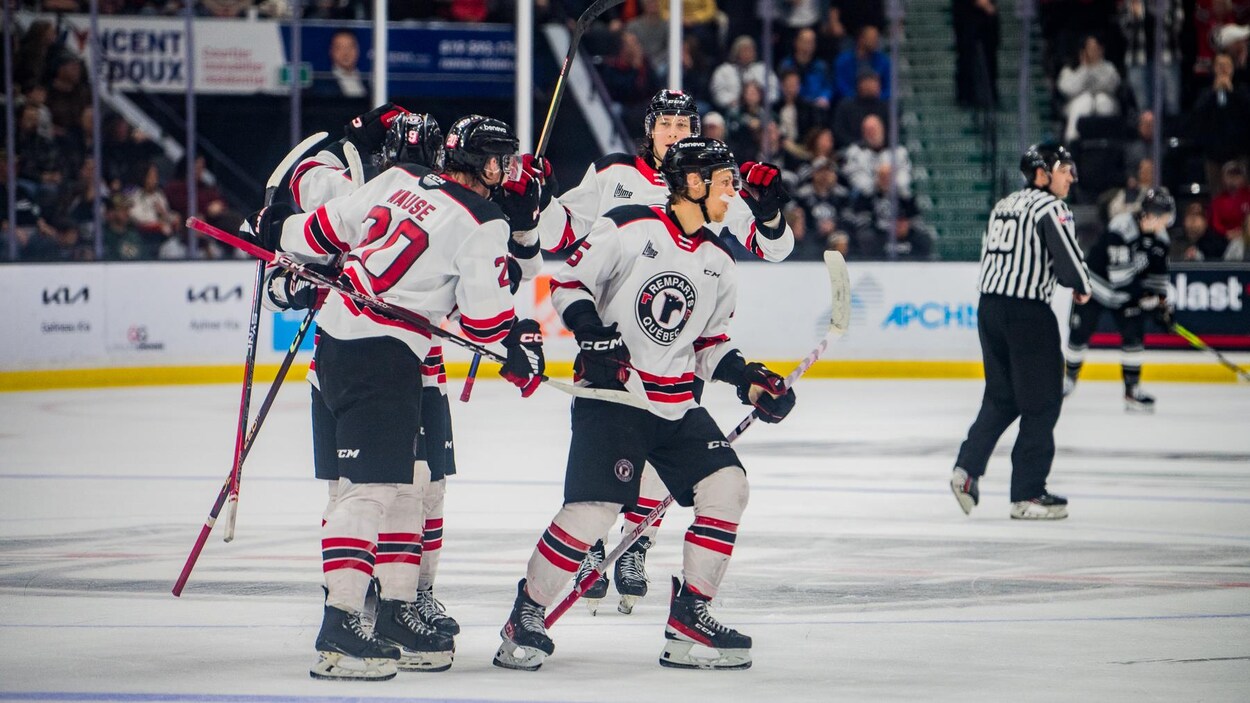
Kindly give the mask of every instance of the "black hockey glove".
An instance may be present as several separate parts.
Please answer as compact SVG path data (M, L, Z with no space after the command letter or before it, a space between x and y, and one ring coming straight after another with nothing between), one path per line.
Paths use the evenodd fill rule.
M740 165L740 172L744 188L739 192L757 220L757 225L762 234L771 238L779 237L784 230L784 225L780 222L775 228L767 225L779 216L782 207L790 201L791 197L785 185L779 168L771 164L749 161Z
M285 220L295 213L292 207L284 203L275 203L252 213L245 218L244 225L240 229L240 234L270 251L280 251L282 225Z
M541 328L536 321L530 319L515 320L509 333L502 343L507 351L507 358L500 371L501 376L519 388L523 397L530 397L541 382L545 369L545 358L543 353Z
M273 305L280 310L305 310L319 306L324 299L327 289L321 288L314 283L291 272L280 268L270 276L266 289L266 294ZM340 273L339 268L332 265L311 263L304 267L331 280L336 280Z
M575 377L583 379L593 386L604 388L622 389L629 377L631 361L630 353L617 330L617 323L606 326L599 324L584 324L573 331L579 348L574 364Z
M746 363L740 353L735 350L726 355L718 365L713 375L714 379L733 384L737 389L737 394L742 404L754 406L760 419L767 423L777 423L786 417L796 404L796 397L794 391L785 387L784 378L757 362Z
M1175 323L1172 306L1166 298L1160 295L1149 295L1142 298L1138 303L1141 310L1150 313L1153 319L1162 327L1166 330L1171 330Z
M528 172L532 177L540 180L541 188L539 203L540 210L545 210L549 205L554 194L559 188L549 160L545 158L536 158L531 154L523 154L521 160L522 170Z
M354 118L345 125L344 130L345 138L356 146L362 157L375 152L381 148L387 132L396 118L408 112L405 108L389 102Z
M533 231L537 226L539 217L542 186L538 179L525 170L520 170L517 180L507 180L495 193L494 200L500 207L508 221L512 233Z

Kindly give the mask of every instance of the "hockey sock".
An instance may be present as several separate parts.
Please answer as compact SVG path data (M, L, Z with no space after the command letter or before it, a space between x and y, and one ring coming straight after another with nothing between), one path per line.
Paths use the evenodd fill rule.
M529 561L527 568L527 591L531 599L545 607L554 602L567 582L576 571L590 546L612 525L621 507L620 503L594 502L578 502L564 505L540 539Z
M323 528L326 523L326 519L333 509L337 501L339 493L339 480L327 480L328 492L328 497L327 504L323 512L321 523Z
M380 586L380 597L389 600L413 601L415 595L422 557L423 495L429 484L430 471L426 461L415 461L414 466L414 480L412 484L400 486L395 496L384 512L378 536L376 571Z
M1122 349L1120 355L1122 375L1126 389L1136 386L1140 382L1141 370L1141 358L1145 350L1140 347Z
M424 495L424 522L422 540L422 555L417 590L426 590L432 588L436 576L442 545L444 517L444 502L446 487L446 478L430 483Z
M653 466L646 463L641 477L639 497L635 504L625 510L621 533L626 534L636 528L654 508L660 504L668 494L667 486L662 482ZM640 535L653 540L662 522L665 513L661 513L659 517Z
M749 487L744 470L736 466L724 468L705 478L694 486L694 522L686 532L683 550L683 580L689 587L708 598L714 597L723 578L732 554L739 522L749 497Z
M340 478L338 499L327 516L322 531L323 570L327 592L326 604L350 612L359 612L363 609L366 591L373 576L377 550L376 543L385 508L399 491L399 485L392 483L355 484L344 478Z
M1084 345L1075 346L1070 343L1064 353L1065 359L1066 372L1069 377L1076 379L1081 371L1088 346Z

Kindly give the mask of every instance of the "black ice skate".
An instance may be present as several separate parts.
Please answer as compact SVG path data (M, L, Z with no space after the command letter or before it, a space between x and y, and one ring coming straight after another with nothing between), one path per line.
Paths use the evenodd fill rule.
M327 605L324 610L323 622L315 644L319 654L319 660L310 671L310 676L319 679L380 681L394 678L397 673L397 662L400 658L400 650L377 639L363 626L359 614L349 612Z
M574 580L574 584L580 584L584 578L602 564L606 556L604 544L600 539L587 553L578 569ZM600 601L607 595L609 583L607 576L602 574L582 597L592 615L596 615Z
M1125 405L1125 410L1131 413L1149 414L1154 412L1155 403L1155 399L1142 391L1139 384L1126 386L1124 399Z
M752 663L750 652L752 644L751 638L721 624L708 611L708 599L684 588L675 576L669 618L665 631L666 645L659 660L660 664L667 667L691 669L748 669ZM715 656L701 656L690 653L696 644L715 651Z
M965 514L970 514L973 507L979 503L979 495L978 478L970 476L963 468L955 467L951 475L950 484L951 489L961 508Z
M399 648L400 654L398 669L405 671L438 672L448 670L452 664L454 652L454 642L451 636L428 627L421 621L415 604L397 600L380 599L374 633L378 639Z
M621 597L617 609L621 614L631 614L635 603L648 593L648 580L645 568L646 553L653 545L648 537L641 537L621 556L615 564L614 576L617 590Z
M1040 520L1053 520L1068 518L1067 506L1068 502L1065 497L1050 494L1047 492L1038 497L1031 500L1013 502L1010 513L1011 519Z
M525 590L526 580L522 579L518 585L518 593L511 613L501 632L502 642L493 659L493 664L498 667L530 671L537 670L546 658L554 652L554 644L547 634L545 626L545 608L532 600Z
M418 614L423 623L433 629L448 635L455 635L460 633L460 627L457 621L445 613L444 605L432 595L432 588L417 591L415 605Z

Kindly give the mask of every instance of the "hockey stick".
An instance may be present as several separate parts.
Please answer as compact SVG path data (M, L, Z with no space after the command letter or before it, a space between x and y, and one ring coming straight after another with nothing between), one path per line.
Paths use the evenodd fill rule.
M606 11L623 3L625 0L598 0L585 10L578 19L570 37L570 43L560 70L537 146L534 152L535 161L541 161L549 143L556 115L566 89L566 81L582 37L592 23ZM472 360L460 397L461 402L468 402L471 394L481 357L475 354Z
M258 264L258 277L254 292L252 316L249 321L249 334L248 349L235 450L230 474L222 488L186 560L172 591L175 598L180 595L228 498L233 497L228 522L230 528L229 542L233 537L233 529L243 457L250 446L250 441L245 441L242 432L247 420L256 341L259 322L260 287L263 283L263 262ZM266 183L264 203L271 203L283 178L307 150L327 136L326 132L319 132L300 143L280 162ZM263 418L258 414L257 422L253 427L253 436Z
M825 252L824 259L830 280L832 304L828 330L815 349L811 351L785 379L785 386L788 390L823 354L832 338L840 337L849 329L850 313L850 289L849 278L843 256L837 252ZM607 569L639 539L648 527L658 519L675 500L670 493L642 519L600 563L579 582L575 584L573 590L547 614L544 623L549 628L606 573ZM731 444L758 419L758 411L753 410L725 437Z
M1250 381L1250 372L1227 359L1223 354L1206 343L1195 334L1177 323L1173 323L1170 329L1183 338L1196 348L1213 354L1221 364L1236 374L1240 381Z
M352 142L348 141L343 143L343 149L353 187L358 190L364 183L364 169L358 149Z
M227 519L223 540L228 543L234 538L241 478L242 451L249 412L250 399L255 367L256 346L259 330L261 299L265 273L263 262L258 262L253 291L253 298L248 331L248 346L245 361L242 393L228 500L226 508ZM319 131L297 144L276 166L266 183L263 199L263 207L270 207L283 179L310 148L328 135Z
M282 252L271 252L247 240L224 231L197 218L188 218L187 226L241 250L268 263L279 266L321 287L333 290L359 304L369 307L394 319L405 323L429 335L439 337L500 364L507 362L505 356L483 345L442 329L415 312L378 298L364 294L311 270ZM574 386L543 375L539 377L544 384L572 396L601 400L645 409L646 403L625 391L621 391Z

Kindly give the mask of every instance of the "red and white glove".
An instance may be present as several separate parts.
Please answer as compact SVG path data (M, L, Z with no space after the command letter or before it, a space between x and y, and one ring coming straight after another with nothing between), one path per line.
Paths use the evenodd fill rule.
M749 161L740 165L740 174L745 187L739 192L758 221L764 223L772 222L780 213L781 208L792 199L782 179L780 169L772 164Z
M531 154L524 154L521 158L521 169L540 181L542 186L539 202L540 209L544 209L548 206L557 187L554 173L550 161L546 158L537 158Z

